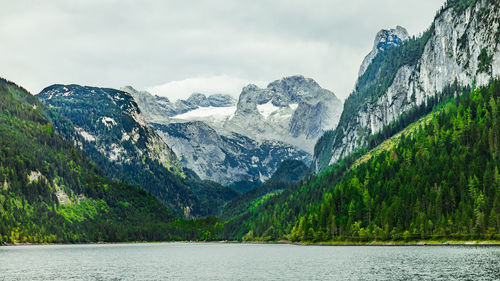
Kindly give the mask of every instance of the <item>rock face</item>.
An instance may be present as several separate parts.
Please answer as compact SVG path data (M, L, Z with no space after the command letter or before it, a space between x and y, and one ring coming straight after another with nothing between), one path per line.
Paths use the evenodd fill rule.
M54 85L44 89L37 97L54 112L54 125L59 134L79 148L111 178L139 186L149 192L176 214L190 218L217 214L226 201L236 196L235 192L214 183L200 182L186 177L175 154L159 135L146 124L145 118L131 95L120 90L72 85ZM163 108L157 102L153 102L147 98L143 100L156 106L157 112L162 112Z
M382 67L387 60L391 60L395 63L401 57L392 57L384 55L388 50L380 52L366 68L362 67L355 90L345 102L343 112L337 129L322 136L315 148L314 166L318 172L367 143L367 136L375 133L414 107L422 104L430 97L437 95L447 86L455 81L462 86L485 85L491 77L500 76L500 53L499 49L500 35L500 3L496 1L475 1L467 6L450 1L437 15L430 29L414 42L407 43L420 44L421 50L416 58L412 58L389 73L382 73ZM374 90L367 94L367 89L375 89L372 85L383 84L385 77L394 75L386 89ZM391 48L404 48L406 44ZM368 78L368 72L375 75Z
M276 140L296 146L305 151L312 153L315 142L324 132L335 128L339 119L342 108L342 103L332 92L322 88L312 79L301 76L291 76L272 82L265 89L261 89L254 85L246 86L241 93L234 116L224 124L224 128L241 134L257 140Z
M371 63L378 53L383 51L390 47L398 46L409 39L409 37L406 29L398 25L395 29L391 29L387 30L384 29L378 32L375 38L372 51L365 57L361 65L358 75L358 77L363 75L368 67Z
M229 184L241 181L267 181L283 160L292 159L310 163L313 146L317 138L325 131L334 128L337 123L342 105L332 92L321 88L314 80L298 76L292 76L270 83L266 89L261 89L254 85L248 85L242 91L236 107L234 101L223 95L214 95L207 97L201 94L194 94L184 102L197 108L173 115L159 109L160 105L148 102L159 98L146 93L124 89L134 95L148 122L173 149L184 166L194 171L203 179L209 179L224 184Z
M264 182L268 179L284 159L299 159L307 162L311 162L311 155L295 147L276 141L265 141L259 142L239 134L235 133L220 134L214 129L204 122L197 121L179 122L167 124L152 123L151 125L174 150L179 157L182 165L192 170L203 179L210 179L225 185L238 181Z

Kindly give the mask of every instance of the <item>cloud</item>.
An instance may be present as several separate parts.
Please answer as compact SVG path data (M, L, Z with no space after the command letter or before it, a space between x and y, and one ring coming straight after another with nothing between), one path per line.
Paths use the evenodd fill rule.
M169 82L164 84L147 88L146 90L153 94L167 97L172 101L179 99L186 99L193 93L215 94L216 93L229 94L236 98L239 96L242 88L250 83L255 84L261 87L265 87L267 82L259 81L250 81L236 77L232 77L225 75L219 75L221 76L202 77L190 78L182 80Z
M232 91L237 80L270 82L285 76L300 74L314 79L341 98L347 97L353 87L359 67L364 57L371 49L375 35L381 28L394 28L397 24L406 27L411 34L418 34L427 28L444 0L350 0L312 0L308 1L286 0L256 0L252 1L222 0L215 1L203 0L182 1L164 0L76 0L72 1L56 0L39 1L18 0L3 2L0 11L0 75L26 87L34 93L53 83L71 83L118 88L124 85L134 85L140 89L152 88L158 85L198 84L185 88L187 92L193 87L203 92L214 91L214 80L221 83L218 92Z

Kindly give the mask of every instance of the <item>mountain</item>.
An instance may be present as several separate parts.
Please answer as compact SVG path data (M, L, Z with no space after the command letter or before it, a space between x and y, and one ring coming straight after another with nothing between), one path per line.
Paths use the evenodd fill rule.
M320 87L314 80L300 76L291 76L272 82L264 90L252 84L247 86L241 92L234 116L223 125L225 129L242 134L256 140L276 140L296 146L307 152L312 153L314 144L319 137L326 131L335 128L341 113L342 102L331 92Z
M377 48L377 53L367 66L362 66L355 90L347 99L337 128L333 131L328 132L316 143L314 155L314 169L319 172L359 148L368 145L369 137L414 108L424 105L431 99L440 99L446 88L453 84L461 87L486 85L491 77L500 75L500 53L499 49L500 35L500 5L498 1L453 1L449 0L437 14L430 28L418 38L412 38L381 50Z
M149 124L172 148L183 166L193 171L203 179L212 180L225 185L230 185L234 190L246 191L243 185L253 187L266 181L284 159L299 159L307 162L311 162L311 155L291 145L277 141L268 140L262 141L257 141L240 134L223 129L223 124L234 115L236 107L233 99L228 96L217 94L207 97L201 94L193 94L185 101L176 101L189 105L194 109L178 114L170 114L157 108L165 108L157 102L150 101L163 99L144 91L138 91L129 86L122 89L132 95L145 115Z
M81 149L94 149L110 162L122 166L131 163L142 162L143 158L160 163L168 169L181 174L181 168L174 153L152 129L148 127L142 114L132 97L118 90L92 87L84 87L77 85L53 85L44 89L36 96L53 111L70 119L75 127L76 136L72 136L74 145Z
M182 165L192 170L202 178L212 180L225 185L240 181L265 182L285 159L298 159L310 162L310 155L292 146L275 141L264 141L258 142L245 136L235 133L220 134L206 123L198 121L165 124L151 123L151 127L171 146L180 159Z
M225 202L237 195L234 191L214 183L202 182L186 177L176 156L157 133L146 124L144 116L131 95L119 90L75 85L53 85L46 88L37 96L54 114L54 125L58 133L82 151L94 162L111 178L142 187L156 197L177 215L188 217L197 217L217 214Z
M196 239L201 238L203 221L198 226L193 223L179 220L151 195L136 187L112 181L104 177L103 172L92 163L68 142L55 133L54 126L51 122L52 114L37 98L13 83L0 78L0 243L43 243L119 241L170 240Z
M239 240L341 241L378 241L401 240L405 241L434 240L449 240L500 239L500 112L498 108L500 101L500 80L496 79L484 87L471 91L466 91L446 103L438 105L433 111L370 151L360 151L345 158L319 174L282 191L271 192L264 196L250 198L243 203L240 198L230 203L223 214L230 212L220 224L220 239Z
M270 83L265 90L250 84L242 90L237 104L225 96L219 95L206 96L201 94L194 94L185 101L176 101L191 105L191 109L178 114L173 114L160 104L160 98L143 91L138 91L130 87L122 88L133 96L146 117L147 121L170 146L179 157L182 165L194 171L203 179L209 179L226 185L240 183L247 186L249 182L266 182L283 160L292 159L310 163L313 145L318 137L324 132L335 127L339 117L342 104L333 93L320 87L314 80L300 76L291 76ZM247 189L242 186L242 191Z

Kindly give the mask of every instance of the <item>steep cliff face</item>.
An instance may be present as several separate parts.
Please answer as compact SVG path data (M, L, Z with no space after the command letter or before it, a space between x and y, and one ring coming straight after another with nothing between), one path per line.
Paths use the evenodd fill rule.
M439 94L447 86L455 81L460 85L478 86L487 84L490 78L500 75L500 53L499 49L500 35L500 14L498 1L483 0L470 2L456 1L449 1L437 15L429 30L417 39L411 39L402 45L389 48L377 54L363 71L356 84L356 89L345 102L343 112L336 130L325 134L318 142L315 148L314 166L318 172L361 146L366 145L368 136L375 133L412 108L424 103L428 98Z
M203 179L209 179L225 185L240 181L263 182L267 180L277 168L284 159L297 159L310 163L311 155L293 146L275 141L265 141L259 142L236 133L219 134L215 129L201 121L190 121L188 122L175 122L168 124L151 123L151 125L173 149L180 159L182 165L192 170Z
M242 90L234 116L224 124L224 128L257 140L276 140L296 146L307 152L312 153L315 141L326 131L333 129L337 124L341 111L342 103L332 92L322 88L312 79L301 76L291 76L272 82L264 90L254 85L249 85Z

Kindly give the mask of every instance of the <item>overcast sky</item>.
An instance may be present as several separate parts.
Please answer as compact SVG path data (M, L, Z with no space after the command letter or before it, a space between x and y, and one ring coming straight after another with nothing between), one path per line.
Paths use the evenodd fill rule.
M24 1L0 0L0 76L16 82L36 94L45 87L55 83L64 84L74 83L85 85L117 88L129 85L174 99L187 97L194 92L239 94L242 86L251 83L263 86L281 77L300 74L314 79L323 87L331 90L343 100L352 90L362 59L371 50L375 34L381 29L402 25L412 35L419 34L429 26L443 0L365 0L239 1L233 0L199 1L66 0Z

